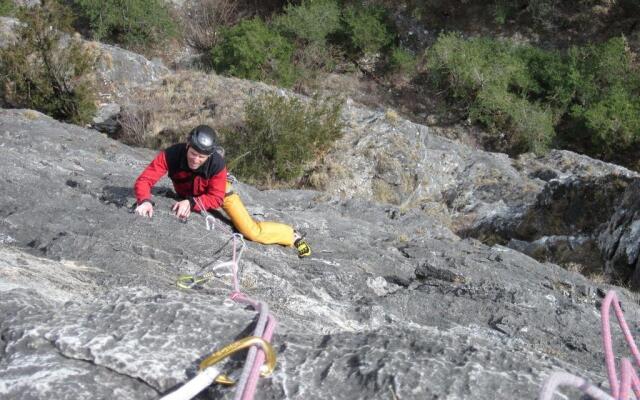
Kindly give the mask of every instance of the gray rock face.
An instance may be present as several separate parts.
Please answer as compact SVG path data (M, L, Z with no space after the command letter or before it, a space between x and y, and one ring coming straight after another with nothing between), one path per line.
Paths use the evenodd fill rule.
M598 244L603 250L603 255L606 262L606 271L624 281L630 281L634 288L640 288L640 269L638 264L640 249L640 182L636 180L627 187L607 224L598 236Z
M96 71L100 82L106 86L105 93L113 93L117 96L121 96L133 89L143 85L148 85L158 81L165 75L169 73L169 69L159 60L148 60L143 56L114 46L96 42L92 42L96 47L100 54L99 63Z
M12 44L15 43L16 37L15 31L18 27L20 23L17 19L13 18L5 17L0 17L0 48L3 48Z
M601 254L617 246L615 238L597 239L612 219L628 187L640 178L635 172L570 152L555 150L542 157L524 155L514 161L503 154L478 151L464 145L433 135L427 127L391 117L389 113L363 108L352 102L346 105L343 117L349 127L337 147L326 159L325 167L317 172L328 183L326 190L335 198L363 197L397 206L401 212L413 208L434 216L460 236L477 238L488 244L502 244L524 252L542 261L576 265L586 273L606 273L610 275L630 276L628 272L614 272L618 268L629 270L629 266L614 262L609 269L603 268L608 259Z
M32 7L41 4L41 0L13 0L14 4L18 5L16 6L27 7Z
M392 399L534 398L545 377L560 368L600 383L605 382L599 331L599 301L607 288L552 264L539 262L503 245L487 246L474 239L457 237L438 214L427 215L420 207L401 209L352 196L344 199L313 191L262 191L240 184L240 194L255 218L284 221L306 231L314 252L310 258L299 260L292 249L249 243L241 263L243 291L268 303L279 321L274 342L279 356L275 374L259 383L257 399ZM256 313L225 301L230 290L229 275L222 274L199 290L183 291L173 285L178 274L195 272L216 261L228 261L232 250L225 233L204 230L204 220L196 214L185 225L170 214L169 181L163 180L155 190L156 212L152 220L130 214L133 182L154 152L126 147L97 132L57 122L33 111L0 110L0 328L0 398L13 399L158 398L194 375L198 362L217 348L251 332ZM420 132L415 136L443 160L460 160L448 143ZM632 294L618 290L633 332L637 332L640 310ZM477 154L477 164L466 163L467 172L509 163L501 156ZM439 198L461 186L460 181L444 179L461 166L452 161L449 170L433 177L446 183ZM232 390L213 386L201 398L232 398ZM435 183L423 182L419 195L438 197ZM506 207L517 198L536 196L504 190ZM224 371L238 371L242 364L240 357L223 364ZM621 337L616 337L616 349L623 349Z

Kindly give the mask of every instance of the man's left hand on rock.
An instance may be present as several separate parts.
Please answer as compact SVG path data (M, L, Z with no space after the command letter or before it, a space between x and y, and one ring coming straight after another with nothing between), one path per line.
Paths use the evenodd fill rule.
M177 202L173 205L172 210L177 217L182 221L186 221L189 216L191 212L191 206L189 200L183 200L178 202Z

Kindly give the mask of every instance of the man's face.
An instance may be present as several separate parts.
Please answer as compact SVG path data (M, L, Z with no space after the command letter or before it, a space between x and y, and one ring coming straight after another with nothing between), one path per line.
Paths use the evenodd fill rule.
M191 170L196 170L207 160L209 156L202 154L198 152L192 147L188 147L187 154L187 159L188 165Z

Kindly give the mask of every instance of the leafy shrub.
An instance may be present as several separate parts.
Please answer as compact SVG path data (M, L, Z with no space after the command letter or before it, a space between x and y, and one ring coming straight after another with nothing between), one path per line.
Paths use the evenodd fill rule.
M557 13L556 11L558 0L530 0L527 6L527 10L535 22L539 24L549 24Z
M640 102L637 95L633 95L620 86L615 86L598 101L583 109L574 108L574 113L583 119L586 127L592 132L592 141L602 149L605 154L609 154L618 149L625 149L640 139Z
M297 72L297 81L313 81L321 71L330 71L335 67L337 58L335 48L327 41L340 27L340 20L341 12L336 0L306 0L298 5L286 4L283 14L273 19L272 26L285 37L290 38L295 45L293 57Z
M427 64L437 85L447 89L452 98L466 105L471 119L482 124L497 137L507 134L506 144L497 146L499 150L514 153L525 151L543 152L554 137L553 120L551 111L527 99L528 94L540 91L538 84L529 72L527 64L519 55L517 46L484 38L477 38L466 40L455 34L448 34L440 37L434 46L429 50Z
M263 182L275 179L286 181L299 178L303 172L305 164L326 151L341 134L342 124L340 120L342 102L330 99L323 100L315 98L306 104L294 97L285 97L272 94L265 94L250 101L246 107L246 127L242 131L225 134L224 146L227 153L228 165L231 171L244 179L255 182Z
M227 73L234 76L247 79L272 81L284 86L289 86L295 81L295 70L292 60L294 48L292 43L278 33L272 30L259 18L244 20L237 25L223 31L221 43L213 49L211 53L212 63L216 71L220 73Z
M403 48L395 47L391 52L389 58L388 64L391 71L402 73L411 76L414 74L417 66L417 61L416 57L413 53L408 50Z
M579 48L572 48L565 57L565 62L568 67L563 71L558 71L559 81L558 86L572 89L573 97L565 112L566 126L559 132L568 144L586 137L588 142L584 150L593 155L603 156L607 159L616 159L618 152L633 151L633 146L640 142L640 104L637 99L640 92L640 71L634 63L633 56L625 39L619 36L597 45L591 45ZM585 147L581 142L580 147Z
M273 25L281 33L294 39L301 39L307 43L324 44L328 36L339 30L340 26L340 8L335 0L305 0L301 4L296 6L291 4L285 5L284 14L275 18Z
M576 96L577 90L585 83L581 81L580 73L576 70L575 63L568 62L567 58L557 51L551 50L545 50L529 46L523 46L518 48L518 57L524 61L529 74L532 80L528 88L528 96L533 99L547 104L554 110L555 122L559 119Z
M394 39L394 35L386 22L387 17L385 9L381 7L371 6L366 7L358 6L350 6L343 11L342 20L343 25L342 30L342 35L346 46L352 51L358 52L365 55L371 55L379 52L392 43Z
M182 16L183 35L187 44L193 48L202 52L208 52L219 43L221 35L222 28L229 26L234 23L237 16L237 4L232 0L191 0L184 5Z
M96 111L94 91L88 77L97 57L81 43L77 37L65 37L62 32L71 30L71 14L67 9L55 2L45 2L44 6L21 9L18 16L22 23L17 32L17 43L0 50L0 94L5 104L14 107L33 108L58 119L81 124L88 122Z
M161 0L73 0L80 16L88 21L94 40L116 43L131 48L151 48L176 35L177 30L175 24L170 15L166 3Z
M486 126L490 132L496 133L492 148L517 154L522 152L531 151L539 154L544 152L550 144L554 136L554 129L551 112L516 95L496 88L490 88L486 90L481 90L470 110L470 117ZM499 143L501 135L506 129L508 133L505 144Z
M466 105L472 119L483 124L493 133L505 131L511 135L511 151L542 151L553 137L555 131L562 144L597 156L604 156L609 159L618 157L618 152L630 151L640 143L640 71L634 63L634 56L624 38L614 38L600 44L572 48L564 53L487 39L473 39L465 40L457 34L442 35L428 53L428 67L437 85L446 88L451 98Z
M0 16L10 16L14 13L16 8L13 0L0 0Z

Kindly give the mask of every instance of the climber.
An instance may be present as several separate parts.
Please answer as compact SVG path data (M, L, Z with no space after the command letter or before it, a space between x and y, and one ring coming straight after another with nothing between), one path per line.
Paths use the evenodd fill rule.
M218 145L215 131L207 125L199 125L190 132L187 143L175 144L160 152L135 181L134 190L137 201L136 214L147 217L152 217L154 204L151 199L151 188L167 173L176 192L181 199L172 206L173 213L182 221L186 221L192 211L199 212L213 209L222 208L229 217L234 226L246 239L263 244L278 244L296 248L300 258L311 255L309 244L303 236L288 225L274 222L257 222L248 213L238 194L234 192L232 184L227 181L227 172L221 149Z

